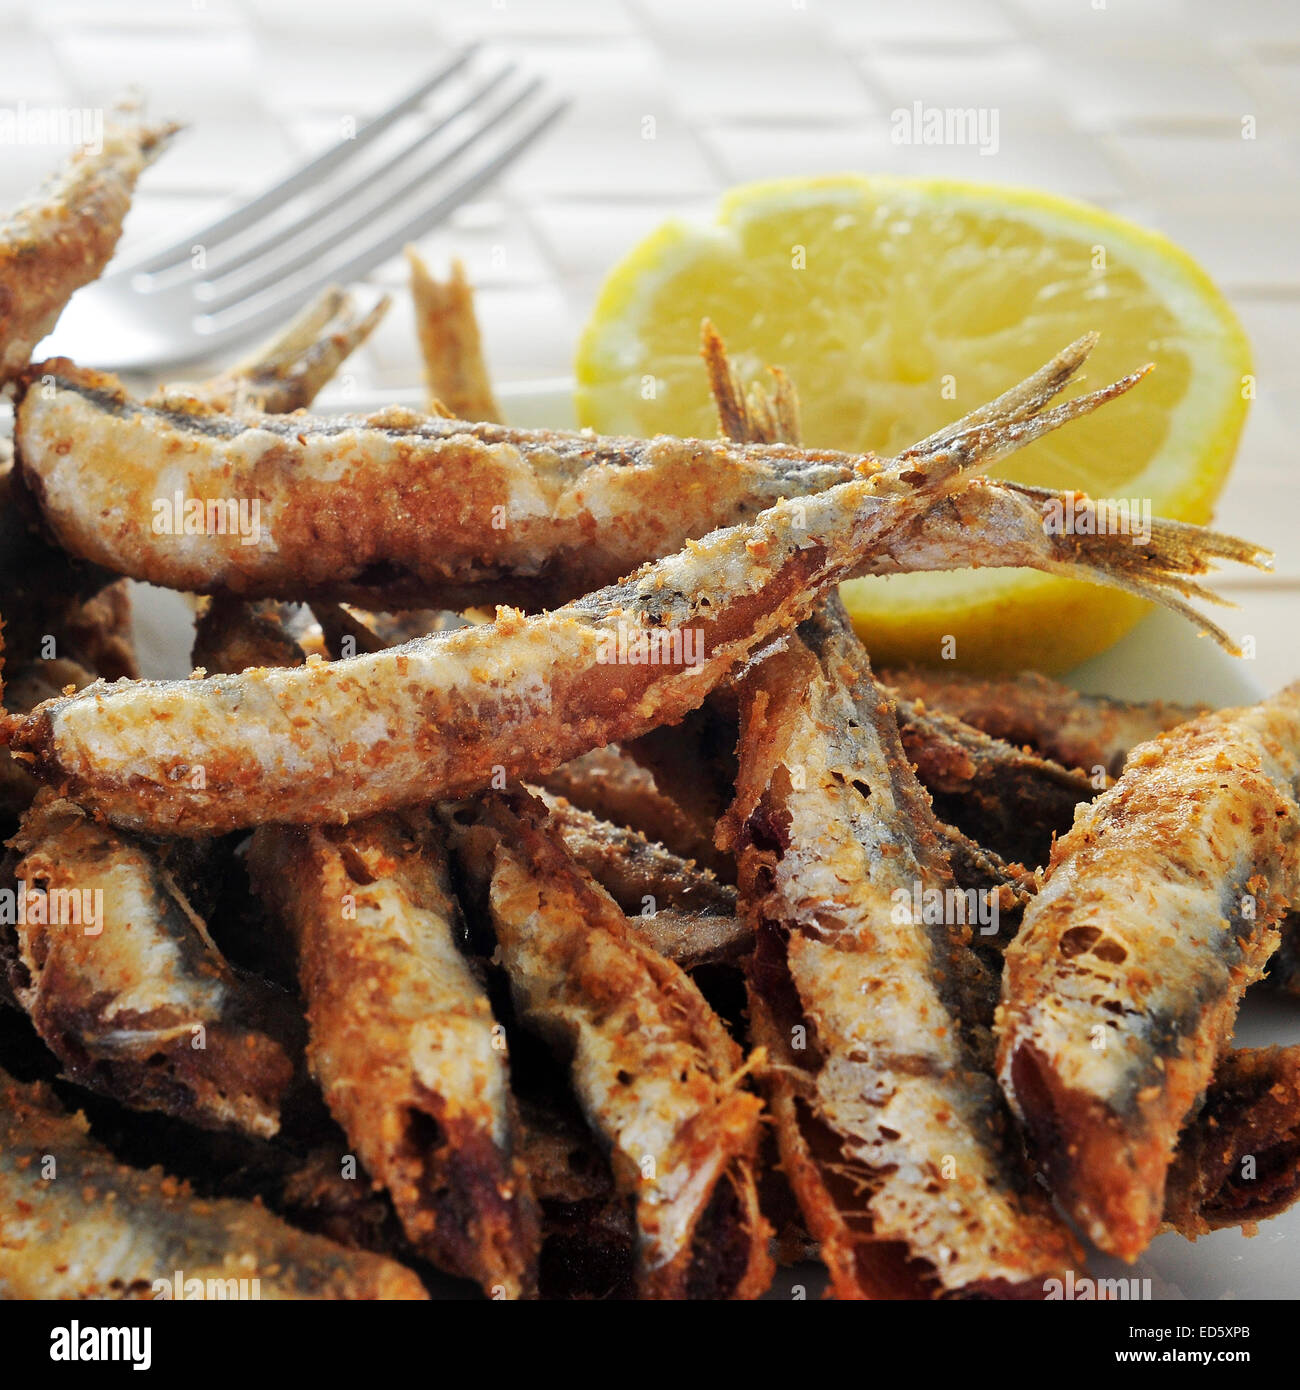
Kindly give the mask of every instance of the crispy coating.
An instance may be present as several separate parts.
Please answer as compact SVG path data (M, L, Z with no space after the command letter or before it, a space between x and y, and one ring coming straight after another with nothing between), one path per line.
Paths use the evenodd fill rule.
M686 859L692 859L717 872L724 864L713 844L715 821L689 814L659 787L653 773L623 749L612 745L592 750L555 768L542 779L545 789L608 822L635 830Z
M502 608L495 622L442 633L352 660L185 681L95 685L73 697L49 702L10 728L12 750L33 755L33 770L112 821L133 828L192 835L265 823L333 822L430 798L473 793L500 775L538 777L579 753L674 721L702 702L710 689L810 608L819 594L855 571L861 556L885 544L898 515L916 515L961 465L945 453L922 469L886 470L795 503L779 503L750 525L722 531L564 609L530 618Z
M80 689L92 683L96 676L77 663L68 659L55 658L6 665L3 696L4 708L14 714L24 714L43 701L57 696L70 687ZM14 759L6 748L0 756L0 810L7 816L18 817L30 805L40 787L25 762Z
M248 860L251 880L295 939L310 1031L307 1059L329 1105L369 1172L387 1188L412 1245L440 1266L511 1298L532 1293L536 1282L537 1216L525 1172L513 1153L514 1129L504 1034L496 1028L484 988L458 947L459 910L451 894L441 837L425 815L375 818L335 830L264 828L255 833Z
M991 1051L985 1026L991 982L969 946L976 913L955 922L955 888L931 809L901 747L890 701L877 684L841 607L834 602L804 625L786 647L755 666L741 686L740 780L724 830L737 852L742 909L759 937L749 976L754 1040L771 1051L764 1077L776 1124L781 1160L840 1298L915 1298L950 1294L1042 1297L1044 1283L1076 1258L1073 1242L1021 1168L995 1081L987 1069Z
M105 124L102 146L96 153L84 148L71 156L63 169L0 224L0 384L12 378L27 365L33 348L51 331L73 291L97 278L114 252L139 174L160 153L177 127L169 124L145 124L123 109Z
M536 610L597 588L717 527L748 521L780 498L806 496L871 472L895 473L945 459L985 467L1066 421L1086 413L1135 384L1141 373L1047 410L1091 345L1083 339L1005 398L892 461L770 444L600 438L589 434L521 430L391 410L366 418L219 414L193 403L159 411L130 400L115 378L52 360L26 374L16 414L17 468L46 527L66 550L114 571L186 591L347 602L378 610L431 605L461 609L490 598ZM863 552L863 574L1012 564L1096 579L1190 612L1179 596L1207 596L1189 579L1223 557L1258 563L1257 548L1195 528L1161 522L1140 552L1122 536L1047 535L1043 509L1059 504L1057 495L974 479L928 512L895 516L892 545ZM232 499L259 510L258 531L213 521L183 535L155 526L157 501L178 495L188 502Z
M167 869L160 849L92 821L80 807L46 793L36 798L13 841L15 878L25 889L27 919L0 928L0 937L11 936L8 965L11 990L71 1079L133 1107L163 1111L204 1127L233 1127L264 1137L276 1133L301 1044L288 999L257 979L239 974L225 961Z
M660 905L685 911L727 915L736 911L735 889L717 879L714 874L675 854L632 828L616 826L539 788L534 791L551 812L551 822L578 863L598 881L630 916L655 911Z
M609 1147L618 1191L634 1198L638 1239L638 1289L643 1297L752 1298L765 1290L773 1272L766 1248L769 1231L758 1210L755 1177L760 1099L742 1087L741 1052L686 974L642 943L613 899L579 868L550 829L545 806L522 794L484 797L478 831L491 837L490 912L519 1019L570 1062L572 1085L589 1123Z
M866 557L887 553L895 536L959 481L963 470L1029 440L1115 394L1119 385L1046 411L1043 407L1081 357L1076 349L1006 395L1012 404L978 411L979 422L927 441L903 461L812 496L774 505L750 524L723 529L561 610L529 618L502 608L496 622L440 634L353 660L198 680L94 687L7 724L11 748L31 756L35 773L122 826L188 836L258 824L335 822L424 799L469 794L504 775L537 778L579 753L677 721L768 642L803 617L829 587L861 571Z
M1260 978L1278 942L1278 924L1296 880L1300 819L1295 792L1300 769L1300 684L1257 706L1201 717L1133 750L1115 787L1078 812L1073 830L1056 844L1041 890L1026 910L1021 931L1007 951L998 1021L1000 1080L1059 1199L1097 1246L1129 1260L1138 1256L1159 1227L1169 1167L1179 1132L1209 1084L1247 985Z
M657 951L688 971L701 965L738 962L752 948L752 932L736 915L735 888L719 881L711 872L683 859L634 830L614 825L540 789L532 789L550 811L550 823L576 862L611 895L627 915L631 927Z
M1028 746L1066 766L1090 772L1097 767L1113 778L1121 774L1129 749L1208 711L1203 707L1160 702L1128 702L1095 695L1084 695L1030 670L1011 678L988 679L960 674L909 668L882 672L882 679L901 696L953 717L1017 746Z
M1166 1184L1164 1222L1191 1238L1228 1226L1247 1226L1288 1209L1300 1195L1300 1047L1231 1050L1221 1058L1201 1109L1182 1134Z
M410 283L431 408L439 404L457 419L499 423L502 417L485 364L473 295L460 259L452 259L449 276L444 282L433 277L413 245L405 250L410 272Z
M325 1238L298 1231L253 1201L196 1199L184 1185L157 1168L141 1170L119 1165L108 1151L90 1137L84 1116L63 1112L45 1086L21 1084L0 1073L0 1297L15 1299L145 1299L153 1297L156 1279L172 1285L177 1269L188 1280L221 1281L217 1297L238 1297L236 1281L257 1279L261 1299L422 1299L427 1296L416 1274L390 1259L346 1249Z
M1085 775L996 739L958 719L926 709L922 702L900 699L895 707L904 748L931 797L936 814L1006 861L1034 865L1046 864L1054 836L1069 830L1078 803L1091 800L1097 790Z

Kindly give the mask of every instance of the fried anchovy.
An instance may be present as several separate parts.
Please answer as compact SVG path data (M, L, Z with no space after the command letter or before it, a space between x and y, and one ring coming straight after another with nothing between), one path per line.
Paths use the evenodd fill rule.
M160 409L203 407L220 412L286 414L308 407L349 355L368 338L390 307L391 299L385 295L368 311L359 317L351 294L332 286L298 316L290 325L240 363L200 383L169 382L150 397L147 404Z
M83 149L72 155L63 169L0 224L0 383L10 379L27 366L32 350L52 329L74 290L98 278L115 250L138 176L162 150L177 127L170 124L145 124L121 109L106 124L100 150Z
M660 788L652 772L618 746L611 745L589 751L547 773L542 782L547 790L608 822L633 829L684 858L694 860L716 873L723 865L712 843L716 818L708 821L686 811Z
M780 368L768 367L771 384L755 381L746 390L729 361L723 340L707 318L702 326L701 350L717 409L721 433L739 441L800 444L797 389ZM1009 866L1001 856L942 819L934 825L957 885L998 902L999 931L987 944L999 949L1018 927L1020 912L1034 888L1031 874L1020 865ZM933 770L952 776L958 768L967 774L971 785L997 777L996 754L1003 751L982 746L966 755L953 745L979 735L977 731L956 727L946 728L925 719L924 713L895 709L895 717L905 737L918 746L908 749L908 754ZM647 743L669 731L655 731L633 745L640 756ZM728 789L736 786L736 770L733 764L720 780ZM733 748L738 711L731 710L726 720ZM838 621L838 610L829 618L822 614L821 623ZM954 796L950 810L965 803ZM722 691L711 697L711 704L718 705ZM992 804L1001 815L1001 802L995 799ZM975 419L988 412L976 412Z
M1006 1113L992 1074L988 1030L971 1021L988 1014L992 982L970 947L976 914L954 884L925 792L916 781L900 743L890 700L877 684L837 600L800 628L788 646L755 666L741 686L740 778L725 830L737 853L742 910L759 935L750 973L750 1010L756 1042L770 1050L766 1079L784 1168L830 1272L833 1290L841 1298L936 1297L949 1294L1042 1297L1043 1281L1074 1262L1073 1243L1019 1163Z
M23 911L0 935L12 935L9 968L11 990L71 1079L135 1108L161 1110L207 1127L233 1127L267 1137L279 1128L281 1106L294 1079L298 1043L287 998L260 981L234 972L213 944L204 925L169 874L159 850L90 819L80 807L44 792L32 805L11 844L16 852L14 871Z
M474 296L461 262L454 258L447 281L435 280L413 246L406 249L416 321L431 406L440 405L458 419L498 423L502 417L483 358L480 333L474 306Z
M570 848L589 871L623 903L623 898L609 876L630 873L625 894L662 896L660 889L680 890L691 872L681 859L699 858L705 873L719 857L711 842L716 815L705 818L687 813L676 800L661 793L653 773L612 744L579 756L548 774L540 791L568 836ZM339 605L313 605L333 660L382 650L424 633L469 626L465 620L446 613L407 614L401 623ZM674 854L660 833L661 829L681 848ZM734 911L734 900L720 911ZM626 910L641 913L640 903ZM562 817L556 798L566 806ZM416 633L407 630L414 622Z
M1277 924L1296 880L1300 818L1296 797L1300 766L1300 683L1260 705L1201 717L1134 749L1116 786L1080 812L1072 831L1056 844L1041 891L1027 907L1020 933L1008 949L998 1019L1000 1080L1057 1195L1096 1245L1129 1260L1139 1255L1159 1227L1168 1170L1179 1132L1213 1075L1246 987L1260 977L1278 942Z
M755 1175L761 1101L743 1088L741 1051L686 974L642 943L613 899L582 871L549 828L545 806L521 794L484 797L473 833L489 839L490 850L475 849L490 865L490 914L520 1020L569 1061L573 1087L589 1123L611 1150L615 1184L636 1203L639 1292L648 1298L755 1297L767 1287L773 1270L766 1249L768 1230L758 1211Z
M1077 804L1092 799L1097 789L1084 774L1015 747L953 717L927 710L921 701L898 700L896 710L904 749L929 793L937 815L1007 861L1034 866L1046 863L1054 835L1064 834L1072 823Z
M210 673L236 673L259 667L292 667L305 663L306 654L273 604L253 604L219 595L210 601L198 616L191 656L192 665Z
M1292 1206L1300 1194L1300 1047L1231 1050L1220 1061L1199 1113L1183 1132L1168 1177L1163 1220L1186 1236L1195 1237L1223 1227L1247 1225L1276 1215Z
M890 546L891 537L978 462L1026 443L1120 388L1034 414L1066 370L1055 362L1040 373L1028 404L1017 387L1005 415L920 445L906 460L810 497L778 503L749 524L718 531L563 609L528 618L503 608L495 622L439 634L354 660L188 681L98 685L6 724L13 751L32 755L33 771L118 825L191 836L268 822L319 823L483 789L500 775L536 778L581 752L673 722L701 704L711 689L810 610L821 595Z
M959 423L895 461L792 447L658 438L647 440L516 429L390 410L370 417L317 418L219 414L198 406L159 411L129 400L116 379L55 360L31 369L16 409L17 468L46 527L65 549L119 573L187 591L350 602L375 610L429 605L461 609L489 599L538 610L611 583L648 559L668 554L716 527L746 522L780 499L807 496L869 473L893 474L943 455L965 454L965 466L990 466L1004 453L1128 389L1142 374L1045 411L1092 344L1082 339L981 423ZM1257 548L1192 527L1157 523L1150 544L1139 548L1114 535L1050 534L1046 523L1059 495L973 480L930 508L893 521L891 543L863 551L863 574L1013 564L1105 582L1186 610L1177 595L1209 597L1190 580L1221 557L1259 563ZM198 523L194 501L220 508L222 498L258 505L259 527ZM180 496L191 531L154 530L158 500Z
M1127 702L1096 695L1084 695L1035 672L1026 671L1012 678L993 679L910 668L882 672L881 678L900 695L957 718L1011 744L1030 747L1068 767L1090 771L1099 768L1112 777L1120 776L1129 749L1208 711L1202 706L1186 706L1161 702Z
M532 789L550 811L550 823L576 862L610 894L627 915L632 928L656 950L686 969L722 961L736 961L752 947L752 932L737 919L735 890L689 860L685 860L633 829L616 826L540 789Z
M330 831L267 827L255 833L248 859L251 880L295 939L310 1032L308 1061L329 1105L371 1175L386 1186L413 1246L441 1267L514 1298L531 1292L536 1283L537 1219L523 1167L512 1157L513 1129L506 1052L482 985L457 946L459 911L449 887L441 836L424 814L375 818Z
M208 1297L237 1297L241 1279L263 1299L422 1299L427 1297L417 1275L391 1259L343 1248L332 1241L297 1230L252 1201L196 1199L184 1185L157 1168L141 1170L120 1165L89 1133L84 1116L64 1113L45 1086L21 1084L0 1073L0 1297L15 1299L147 1299L159 1296L154 1284L160 1280L174 1297L176 1270L187 1280L216 1281Z
M551 822L576 860L602 885L629 915L656 911L659 905L689 911L727 914L736 910L735 889L719 881L712 873L679 856L634 829L616 826L539 788L535 792L551 812Z

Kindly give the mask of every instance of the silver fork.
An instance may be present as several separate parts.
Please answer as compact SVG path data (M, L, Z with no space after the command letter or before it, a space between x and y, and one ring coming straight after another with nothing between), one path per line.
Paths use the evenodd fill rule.
M386 110L281 181L209 225L77 291L40 354L65 355L98 367L125 369L147 367L201 357L282 322L327 286L357 279L448 216L528 148L564 110L565 102L540 99L540 79L517 80L513 62L478 76L474 69L475 45L463 50ZM383 157L382 138L405 120L416 128L411 138ZM438 103L432 112L421 109L431 99Z

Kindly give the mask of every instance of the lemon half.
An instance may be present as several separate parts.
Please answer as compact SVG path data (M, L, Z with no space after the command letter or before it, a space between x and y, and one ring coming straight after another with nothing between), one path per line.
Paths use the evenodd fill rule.
M1086 368L1087 386L1097 386L1152 360L1158 369L1129 394L997 464L994 476L1148 504L1156 515L1203 524L1222 488L1246 414L1252 371L1247 338L1230 307L1199 265L1166 238L1088 205L1037 192L940 180L844 176L750 184L726 194L711 226L672 221L643 241L609 274L580 342L576 366L579 422L604 433L716 435L717 424L698 350L701 318L714 320L743 379L758 376L768 364L784 366L799 390L806 444L890 456L1009 388L1085 331L1103 335ZM1017 569L944 572L853 581L842 590L858 629L878 664L948 660L971 670L1066 669L1118 640L1148 606L1114 590Z

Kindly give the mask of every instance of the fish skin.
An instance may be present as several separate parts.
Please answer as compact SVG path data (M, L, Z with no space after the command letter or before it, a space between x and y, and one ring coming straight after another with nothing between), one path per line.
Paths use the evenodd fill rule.
M200 1199L160 1168L136 1169L122 1165L90 1135L83 1115L64 1112L46 1086L21 1084L0 1072L0 1299L149 1299L156 1279L171 1283L177 1269L188 1279L259 1279L261 1300L424 1299L428 1295L412 1270L381 1256L346 1249L327 1239L299 1231L254 1202L231 1199ZM51 1158L57 1166L52 1177L42 1167Z
M550 823L575 861L613 897L627 916L630 927L658 952L688 971L705 964L737 963L752 950L752 932L736 915L736 892L731 885L721 882L708 870L678 856L637 831L611 824L539 788L528 788L550 811Z
M494 623L445 632L356 659L184 681L94 684L79 695L49 702L8 726L11 750L32 755L32 770L117 825L169 834L196 835L260 824L337 822L420 800L473 794L500 775L537 777L587 750L672 722L701 703L712 687L808 611L819 594L853 572L861 557L883 543L899 516L913 515L957 474L961 460L946 454L924 468L890 469L794 503L778 503L751 525L719 531L566 608L530 618L503 608ZM619 663L618 638L669 640L674 632L695 635L698 661L673 665Z
M12 933L6 960L12 992L71 1079L138 1109L159 1110L203 1127L234 1128L265 1138L278 1132L282 1107L294 1082L301 1043L288 997L254 977L238 973L225 961L165 868L158 848L93 821L80 807L42 791L26 814L13 841L15 878L51 891L104 891L99 934L87 935L81 926L27 922L1 928L0 935ZM202 1047L194 1045L198 1027L203 1027Z
M459 849L468 873L489 875L489 906L501 962L509 977L518 1018L569 1062L571 1082L589 1124L610 1150L615 1184L634 1204L638 1237L638 1287L643 1298L756 1297L768 1286L774 1270L766 1249L768 1230L758 1210L755 1176L761 1101L742 1087L743 1061L740 1050L687 975L643 943L613 899L579 868L550 829L545 806L522 793L483 797Z
M933 710L957 718L991 736L1020 747L1027 746L1065 766L1119 777L1130 749L1208 711L1206 707L1162 702L1128 702L1097 695L1083 694L1033 671L1025 671L1011 677L988 679L968 674L930 671L918 667L883 671L880 678L900 696L916 701Z
M802 627L788 645L754 666L741 687L742 729L737 799L724 824L738 858L742 910L759 937L750 972L750 1010L756 1042L772 1050L763 1078L776 1120L782 1160L840 1298L938 1297L947 1294L1043 1297L1043 1282L1078 1261L1076 1246L1019 1164L1007 1116L990 1069L993 978L976 954L968 928L897 920L895 892L953 888L940 828L902 750L890 701L875 681L841 606L832 601ZM792 1046L796 1024L807 1030L806 1048Z
M712 844L716 818L709 820L686 812L657 784L654 774L618 745L594 749L556 768L542 779L546 790L605 821L637 831L685 859L691 859L718 875L726 874L728 868Z
M959 482L964 471L1023 444L1126 389L1126 381L1046 410L1042 407L1082 357L1077 345L1010 392L1006 414L954 427L887 467L868 466L866 476L805 498L777 503L750 524L719 530L562 609L529 618L500 608L496 622L427 637L401 647L344 661L197 680L92 687L4 725L13 751L30 755L33 771L117 824L169 834L196 835L258 824L336 822L424 799L468 795L500 776L537 778L581 752L677 721L766 644L807 614L820 595L890 547L892 537ZM669 667L619 661L624 636L643 642L695 638L697 661Z
M13 378L27 366L32 350L52 329L73 291L99 277L115 250L139 174L163 150L178 126L168 123L147 123L120 109L105 124L101 150L78 150L40 190L0 222L0 384Z
M1193 1239L1218 1228L1247 1226L1282 1213L1300 1197L1300 1046L1231 1050L1220 1059L1203 1105L1182 1133L1167 1182L1164 1210L1164 1224ZM1244 1170L1248 1158L1254 1166L1248 1177Z
M513 1152L515 1121L506 1059L483 985L459 949L460 913L450 889L442 831L424 814L377 817L334 830L262 827L254 836L247 861L252 885L295 939L309 1028L308 1063L332 1111L373 1178L387 1187L410 1241L441 1267L513 1299L535 1291L538 1238L537 1214L525 1172Z
M956 424L897 461L770 444L656 438L645 440L512 428L390 410L370 417L228 415L188 402L163 411L131 401L115 378L56 359L26 374L16 407L17 461L32 506L64 549L122 574L186 591L356 603L365 608L470 607L486 598L535 610L569 601L722 526L744 523L775 503L948 452L985 465L1134 385L1140 372L1098 392L1046 408L1088 351L1084 341L1028 380L1038 383L1006 407L1006 416ZM1217 556L1256 561L1257 549L1202 530L1161 522L1140 554L1112 536L1047 535L1043 511L1058 497L1008 485L972 481L930 517L898 518L893 545L863 555L864 574L979 565L1033 565L1054 573L1100 576L1132 592L1151 593L1144 581L1159 572L1168 593L1200 594L1184 580ZM259 502L260 530L256 545L237 534L154 535L154 503L179 491L187 498L224 497Z
M1066 833L1072 823L1077 804L1093 799L1098 788L1081 772L1017 748L951 716L927 709L921 701L897 700L896 713L904 747L931 798L937 815L1007 862L1036 866L1046 863L1054 835Z
M1134 749L1116 786L1078 811L1073 829L1057 843L1039 892L1026 909L1020 933L1007 949L997 1022L999 1079L1058 1197L1097 1246L1132 1261L1160 1226L1168 1170L1180 1130L1210 1083L1246 987L1262 976L1296 880L1300 822L1296 795L1300 766L1300 683L1255 706L1203 716Z

